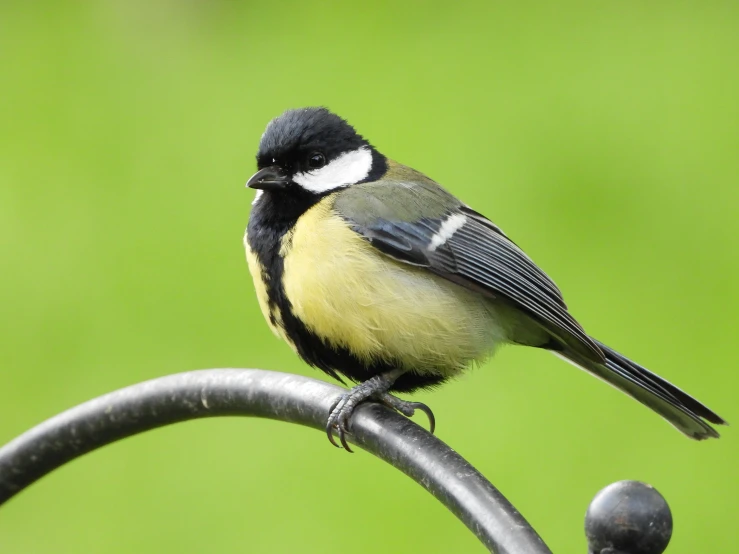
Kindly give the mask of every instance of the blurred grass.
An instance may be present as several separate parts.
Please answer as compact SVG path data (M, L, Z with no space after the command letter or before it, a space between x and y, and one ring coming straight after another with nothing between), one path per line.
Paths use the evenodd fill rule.
M324 104L346 117L385 153L429 174L505 228L558 282L575 314L591 332L675 382L736 422L737 238L739 234L739 77L739 9L734 2L612 3L406 3L347 4L110 0L84 3L0 3L0 337L1 442L72 405L121 386L168 373L204 367L264 367L317 376L271 335L259 314L240 245L252 195L242 185L254 169L253 154L266 121L290 107ZM121 442L59 470L1 509L0 548L3 552L446 552L481 551L469 532L411 480L363 454L348 456L332 449L320 434L271 422L236 419L187 423ZM541 352L510 348L493 362L436 392L416 395L436 410L439 434L502 489L557 552L585 552L581 517L595 492L615 479L648 480L666 495L675 515L672 554L737 550L738 447L731 428L720 441L693 444L637 404Z

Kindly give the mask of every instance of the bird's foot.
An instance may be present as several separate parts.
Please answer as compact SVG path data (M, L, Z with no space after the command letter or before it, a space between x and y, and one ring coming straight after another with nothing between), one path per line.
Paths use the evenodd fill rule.
M387 392L396 380L403 372L396 370L375 376L352 388L340 397L330 410L326 430L330 442L337 447L343 447L348 452L353 452L347 443L346 434L350 432L350 418L358 404L370 398L374 399L408 417L412 416L417 408L422 411L429 417L430 427L430 432L434 433L435 423L435 418L429 407L422 403L405 401L391 395ZM339 437L340 445L334 439L334 430Z
M390 408L395 410L409 418L415 414L415 410L420 410L426 415L429 421L429 431L432 435L435 430L435 417L431 409L425 403L406 401L387 393L372 396L383 404Z
M350 417L358 404L376 394L385 394L393 384L397 376L391 376L386 373L375 376L360 384L355 386L341 396L330 410L326 430L329 441L336 447L342 447L348 452L352 452L346 440L346 435L349 431ZM341 444L337 444L333 435L335 429Z

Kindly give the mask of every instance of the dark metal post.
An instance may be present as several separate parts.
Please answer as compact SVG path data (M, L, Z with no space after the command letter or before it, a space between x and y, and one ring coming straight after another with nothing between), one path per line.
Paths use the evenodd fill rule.
M672 516L668 504L659 492L648 484L636 481L621 481L609 485L598 493L589 506L585 520L585 528L589 546L589 554L662 554L670 541L672 530Z
M134 385L84 403L42 423L0 448L0 504L56 468L95 449L125 437L158 427L195 418L235 415L265 417L309 426L323 431L329 408L344 390L336 386L302 376L262 370L216 369L178 374ZM499 554L552 554L549 549L521 515L492 484L448 446L408 419L378 404L368 403L359 407L353 417L350 441L401 470L429 491L470 528L490 551ZM608 486L597 494L588 509L585 524L590 554L661 554L668 545L672 530L672 517L665 499L651 486L635 481L622 481Z
M302 376L269 371L234 369L215 369L178 374L134 385L89 401L49 419L0 448L0 504L58 467L95 449L125 437L158 427L195 418L236 415L263 417L301 424L324 431L329 408L344 390L337 386ZM369 403L359 406L352 418L352 435L350 441L401 470L429 491L465 524L491 552L502 554L552 554L546 545L523 517L491 483L451 448L415 423L379 404Z

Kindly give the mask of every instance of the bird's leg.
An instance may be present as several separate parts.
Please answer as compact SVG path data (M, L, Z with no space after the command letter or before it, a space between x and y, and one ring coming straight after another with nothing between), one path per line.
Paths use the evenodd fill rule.
M387 392L395 382L405 371L397 369L377 375L353 387L339 398L335 404L331 407L326 429L329 440L335 447L341 447L334 440L333 433L336 429L341 445L347 452L352 452L346 440L346 435L349 431L351 415L358 404L368 399L374 399L408 417L412 416L416 409L420 409L428 416L430 423L430 430L433 434L435 423L435 418L429 407L422 403L405 401L392 395Z

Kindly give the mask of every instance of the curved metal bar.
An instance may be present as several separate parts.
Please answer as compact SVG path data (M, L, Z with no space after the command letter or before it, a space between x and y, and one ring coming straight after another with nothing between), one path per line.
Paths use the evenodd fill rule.
M176 374L137 384L96 398L64 412L36 426L0 449L0 504L56 468L95 449L125 437L169 424L197 418L235 415L265 417L308 426L324 431L330 406L345 389L303 376L270 371L238 369L212 369ZM408 419L379 404L365 403L358 408L353 417L351 442L391 464L427 489L466 525L490 551L500 554L551 554L550 550L522 516L490 482L447 445Z

